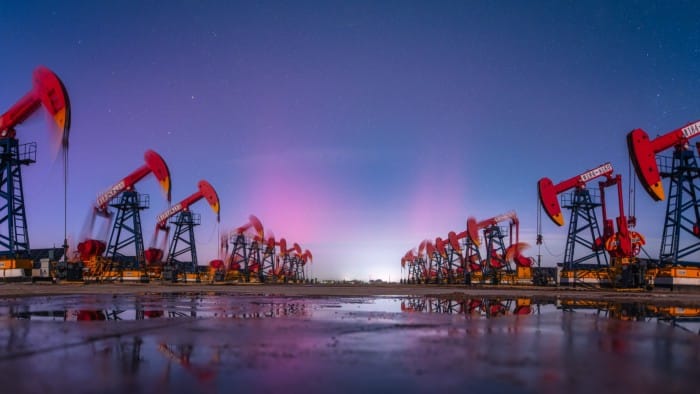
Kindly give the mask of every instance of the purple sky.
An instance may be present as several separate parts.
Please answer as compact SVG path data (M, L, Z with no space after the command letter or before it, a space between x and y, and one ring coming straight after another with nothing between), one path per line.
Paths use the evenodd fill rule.
M468 215L481 219L515 209L522 220L522 238L534 244L536 221L536 181L545 175L557 182L610 160L627 181L628 162L624 135L639 126L654 137L700 117L700 6L695 2L519 1L391 2L166 2L126 5L122 2L60 2L0 3L0 48L3 54L0 107L8 108L29 88L32 69L41 64L53 69L65 82L73 104L73 126L71 135L68 232L75 241L95 196L139 166L145 149L156 149L168 162L173 178L174 202L195 191L198 179L207 179L217 189L222 201L222 224L218 227L204 202L193 207L204 223L197 230L200 264L216 256L218 233L237 227L253 212L275 233L314 251L313 275L322 278L399 278L399 257L423 240L463 229ZM39 142L38 162L24 172L32 247L60 245L63 233L60 163L52 161L45 124L40 116L19 129L20 142ZM654 204L640 189L637 198L638 231L648 236L648 253L657 255L665 204ZM151 178L138 185L138 191L151 194L151 209L142 213L147 244L158 213L168 207ZM552 265L562 253L565 230L545 221L543 261Z

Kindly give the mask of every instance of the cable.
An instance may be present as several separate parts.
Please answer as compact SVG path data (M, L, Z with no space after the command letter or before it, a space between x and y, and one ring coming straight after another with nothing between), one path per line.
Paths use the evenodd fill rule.
M63 248L64 250L63 261L66 262L68 261L68 256L67 225L67 194L68 172L68 142L64 141L62 148L63 152L62 159L63 157L63 176L64 198L64 239Z
M542 230L541 215L541 210L542 212L539 190L537 190L536 204L536 208L537 234L536 243L538 246L538 255L537 264L539 268L541 265L541 246L543 242Z
M628 193L628 220L633 228L636 223L636 195L635 191L636 185L636 172L632 170L632 166L631 157L628 157L628 180L629 184Z
M548 254L552 257L557 257L555 258L561 257L562 254L561 253L557 254L553 254L549 249L545 243L543 241L543 244Z

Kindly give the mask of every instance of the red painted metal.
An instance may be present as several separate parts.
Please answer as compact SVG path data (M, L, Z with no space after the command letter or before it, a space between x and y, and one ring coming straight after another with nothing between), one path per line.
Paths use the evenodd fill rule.
M520 266L527 267L532 266L532 259L522 255L522 251L530 246L526 243L519 241L519 221L516 212L512 211L478 222L472 217L468 218L467 223L467 233L471 240L475 245L479 246L480 242L478 234L479 230L492 226L497 225L502 222L509 221L510 225L509 235L510 239L509 245L506 249L504 256L493 255L497 258L492 261L498 262L502 256L506 261L511 261ZM487 253L495 253L495 251L487 251Z
M157 225L160 229L165 228L168 219L178 213L183 211L187 211L191 205L204 198L209 204L212 209L217 216L217 222L220 222L220 205L219 198L214 188L205 179L198 182L198 191L192 194L162 213L157 218ZM263 226L258 222L261 228Z
M62 82L55 73L44 67L37 67L33 74L33 88L27 93L15 104L6 112L0 116L0 138L10 137L14 137L14 128L23 122L38 110L42 105L52 117L60 132L65 147L67 143L70 126L71 112L69 98L65 88Z
M239 227L235 230L237 234L242 234L246 232L252 228L259 239L263 239L264 235L264 229L261 222L256 216L251 214L249 217L249 221L244 225Z
M645 243L644 237L640 234L634 231L629 231L628 219L625 215L623 196L621 174L613 177L611 176L606 180L599 183L602 206L603 230L602 240L596 240L595 244L605 248L609 252L612 257L623 258L628 258L637 256L640 251L641 246ZM617 232L614 232L612 219L608 218L607 206L605 196L605 188L615 186L617 190L618 207L619 213L615 220L617 227Z
M167 165L160 155L151 150L147 150L144 155L145 164L135 170L98 197L85 231L87 237L92 235L93 228L97 215L107 217L111 216L108 207L111 200L125 191L133 190L135 185L151 173L154 174L165 194L168 202L170 202L171 190L171 182L169 170ZM102 240L87 238L86 240L79 243L77 248L80 255L81 260L84 261L94 256L100 256L106 249L106 243ZM150 250L144 250L144 257L147 262L160 261L152 259L158 258L158 251Z
M95 206L98 211L105 212L111 199L123 192L129 190L133 190L135 184L153 172L166 196L168 202L171 202L171 181L169 169L162 157L152 150L147 150L144 155L145 164L115 184L108 190L100 195L97 200Z
M503 214L478 222L476 220L474 217L469 217L467 220L467 233L471 241L478 246L480 245L480 239L479 241L478 231L486 227L500 223L509 220L514 224L519 224L516 213L512 211L507 213Z
M583 188L589 182L594 179L601 177L609 178L613 171L613 167L610 162L563 181L555 185L548 177L541 178L538 182L538 193L541 204L546 214L553 222L559 226L564 225L564 220L560 205L557 196L561 193L574 188Z
M630 132L627 136L627 143L630 157L641 184L653 200L657 201L664 200L665 194L656 160L656 154L672 147L679 149L687 149L690 140L700 134L700 121L694 121L651 140L646 132L641 129L636 129Z

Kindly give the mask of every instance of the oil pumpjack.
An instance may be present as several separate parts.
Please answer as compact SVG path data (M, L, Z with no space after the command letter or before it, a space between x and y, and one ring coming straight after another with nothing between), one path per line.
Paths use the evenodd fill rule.
M480 269L473 272L475 279L496 284L503 282L515 283L519 281L532 282L532 259L524 256L521 253L528 245L519 241L519 222L516 212L511 212L499 215L477 222L475 218L471 217L467 219L467 236L472 244L478 248L480 245L479 230L482 230L486 252L485 259L481 260ZM508 222L510 228L504 229L499 225L504 222ZM509 237L508 244L504 243L507 235ZM515 263L515 269L511 266L511 262Z
M33 74L33 88L0 117L0 278L25 277L30 274L33 266L29 239L21 167L36 162L36 142L19 144L16 128L33 114L43 107L51 115L61 140L63 149L67 150L71 116L69 97L61 80L51 71L44 67L38 67Z
M700 134L700 121L694 121L651 140L643 129L636 129L627 134L627 144L630 158L640 182L653 201L661 201L667 198L662 181L666 177L669 181L667 203L655 282L656 285L675 287L691 286L695 287L700 286L700 262L693 261L700 249L700 170L696 156L696 151L700 152L700 143L693 147L689 141ZM670 149L674 149L671 157L658 155Z
M538 193L540 204L549 218L558 226L564 226L564 220L558 195L573 189L572 194L562 196L562 205L571 210L570 219L560 280L561 284L569 285L582 284L597 286L612 286L637 287L643 284L645 272L637 264L637 256L645 242L643 235L629 229L637 222L633 216L625 216L621 175L613 175L614 170L610 163L605 163L595 168L556 184L546 177L538 181ZM617 231L615 231L612 219L608 219L605 195L605 188L616 185L617 192L619 215L616 219ZM588 183L599 178L604 178L599 182L600 202L595 198L586 187ZM599 206L602 210L603 224L603 233L601 234L596 210ZM575 254L582 249L583 253ZM610 261L606 252L610 253Z
M175 231L169 246L169 251L162 270L162 280L175 281L179 280L200 282L200 273L198 264L194 232L194 227L200 224L200 215L190 212L190 206L202 199L206 200L216 215L217 224L220 220L220 200L215 190L205 179L198 182L198 191L192 194L159 215L157 221L153 245L157 245L159 232L164 232L163 242L167 241L169 231L168 220L174 217ZM145 251L146 260L149 265L154 265L162 260L164 247L159 248L154 246Z
M101 239L89 238L78 244L78 252L86 267L86 280L136 280L147 281L146 268L141 224L140 211L149 207L150 200L148 195L138 193L135 189L135 185L151 173L156 177L167 198L170 203L171 181L169 169L162 157L152 150L147 150L144 156L145 164L140 167L115 184L105 192L98 197L91 213L86 231L91 237L96 217L99 216L110 220L115 216L108 244ZM116 209L116 216L110 211L109 207Z

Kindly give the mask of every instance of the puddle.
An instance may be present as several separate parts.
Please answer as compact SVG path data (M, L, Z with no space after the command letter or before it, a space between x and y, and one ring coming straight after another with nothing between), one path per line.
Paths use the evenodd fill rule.
M468 389L477 392L584 392L621 389L642 392L695 392L694 378L700 358L700 309L667 305L564 299L424 297L391 296L379 297L268 297L207 294L147 294L135 295L25 297L0 300L0 368L13 373L0 375L0 385L9 392L157 392L228 391L233 387L244 387L257 392L299 391L320 392L396 391L413 392ZM34 373L38 364L42 374Z
M700 335L700 308L633 302L626 303L595 300L567 299L547 300L535 300L525 297L518 298L486 297L457 299L453 297L399 296L357 297L326 297L322 298L234 296L210 294L200 295L167 293L163 294L130 295L29 297L0 300L0 319L15 319L37 321L71 322L144 320L155 319L226 319L257 319L287 317L300 317L321 320L333 319L336 315L354 316L358 313L374 313L375 317L383 314L406 313L438 314L460 316L470 319L489 319L512 316L537 315L549 313L578 313L596 315L612 319L642 322L662 322Z

